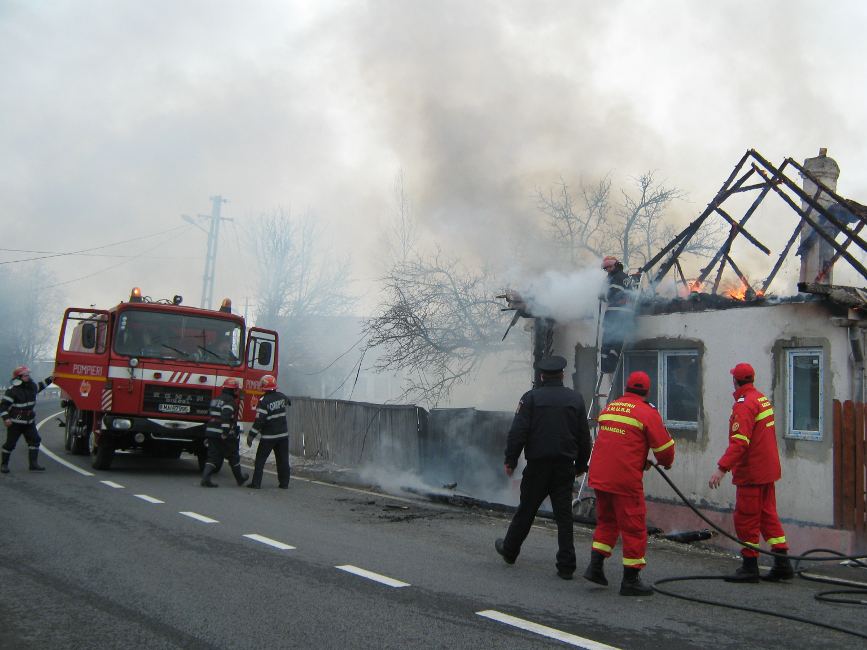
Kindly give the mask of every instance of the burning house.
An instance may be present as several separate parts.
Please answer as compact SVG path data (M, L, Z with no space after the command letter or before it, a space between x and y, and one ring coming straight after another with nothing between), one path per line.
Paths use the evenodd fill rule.
M867 208L835 193L839 168L824 149L801 165L789 157L777 167L753 150L747 152L704 211L634 275L641 281L635 294L634 329L624 345L618 370L601 382L596 319L563 323L534 317L534 355L560 354L569 359L573 385L598 412L608 384L614 397L621 393L623 377L635 369L647 372L654 382L650 400L656 404L677 445L677 460L669 475L709 516L728 527L736 493L728 481L721 490L710 490L707 480L728 443L728 421L732 403L731 367L742 360L755 366L757 386L772 399L784 477L777 485L778 508L795 548L826 547L848 552L865 541L865 446L860 403L864 403L864 360L867 326L867 290L833 284L835 266L844 263L867 283L867 271L859 260L867 245L859 235L867 220ZM666 530L704 527L652 471L646 481L649 522ZM787 215L794 213L793 228L781 252L773 253L749 228L760 204L770 195L782 199ZM728 225L728 237L696 277L687 277L681 257L689 242L708 219L721 219ZM732 251L737 241L773 262L769 274L760 283L749 280ZM800 284L774 296L774 282L787 258L800 257ZM726 208L738 197L747 209L736 219ZM782 220L772 224L779 232Z

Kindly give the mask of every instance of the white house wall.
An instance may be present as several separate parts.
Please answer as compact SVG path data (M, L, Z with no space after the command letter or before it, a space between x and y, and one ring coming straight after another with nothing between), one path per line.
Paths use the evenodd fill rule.
M653 341L659 349L692 341L701 349L702 419L692 441L677 435L677 458L670 475L684 492L700 503L718 507L733 507L735 492L729 480L718 490L710 490L706 483L727 445L727 427L732 404L733 385L729 369L739 362L749 362L757 372L756 385L774 402L778 441L783 468L783 478L777 485L778 508L782 518L827 525L833 525L832 398L849 399L852 395L848 330L831 324L828 307L818 303L796 303L735 308L725 310L645 316L638 318L636 342ZM823 347L824 355L825 388L823 440L818 442L785 439L786 408L785 403L785 354L780 352L786 343L797 346ZM581 323L560 327L554 342L558 352L573 361L576 344L594 346L595 324ZM677 498L660 478L650 471L646 481L647 495L661 499Z

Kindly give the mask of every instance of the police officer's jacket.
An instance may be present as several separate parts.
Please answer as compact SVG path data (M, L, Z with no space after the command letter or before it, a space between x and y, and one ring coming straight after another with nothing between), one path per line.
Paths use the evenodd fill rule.
M576 471L586 471L591 449L591 441L585 404L581 395L557 381L546 381L540 386L524 394L521 399L508 436L505 454L505 465L515 468L522 450L528 461L547 459L566 459L575 461Z
M51 384L51 378L37 383L31 380L25 382L17 378L11 382L11 386L0 400L0 420L12 420L12 426L29 426L35 422L35 407L37 394Z
M277 391L268 391L259 401L257 407L257 416L250 432L251 436L261 435L262 440L288 438L287 408L291 403L288 397Z
M209 420L206 426L205 436L208 438L225 438L230 435L234 435L234 429L236 422L236 401L233 391L229 390L223 390L218 396L211 400L209 407Z

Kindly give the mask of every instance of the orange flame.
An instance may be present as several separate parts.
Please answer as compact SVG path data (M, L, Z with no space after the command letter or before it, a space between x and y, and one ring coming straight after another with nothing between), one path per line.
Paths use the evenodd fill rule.
M704 283L697 279L689 282L688 284L690 293L696 293L701 292L704 286Z

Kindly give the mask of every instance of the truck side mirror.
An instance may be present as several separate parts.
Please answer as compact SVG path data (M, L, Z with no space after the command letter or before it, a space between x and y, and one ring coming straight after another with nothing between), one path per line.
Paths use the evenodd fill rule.
M258 347L257 364L260 366L266 366L270 365L272 353L272 343L267 341L261 341Z
M93 350L96 346L96 340L97 336L96 327L93 323L83 323L81 331L81 343L83 348L87 350Z

